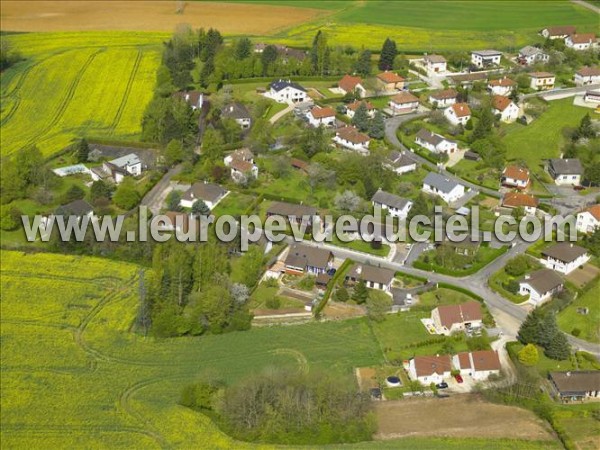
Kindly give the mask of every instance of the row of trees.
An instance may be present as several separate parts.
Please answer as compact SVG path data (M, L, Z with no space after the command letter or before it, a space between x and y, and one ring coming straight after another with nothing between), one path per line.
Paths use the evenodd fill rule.
M564 360L569 358L571 349L566 336L558 327L554 313L550 311L545 311L539 308L537 308L530 312L521 326L518 333L518 340L524 344L533 344L542 347L546 356L552 359L559 360Z

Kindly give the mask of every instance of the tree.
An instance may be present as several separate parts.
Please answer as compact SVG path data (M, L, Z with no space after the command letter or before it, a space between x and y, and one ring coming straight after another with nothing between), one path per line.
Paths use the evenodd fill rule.
M344 211L354 212L358 210L362 202L362 199L352 191L346 190L342 193L337 193L334 199L334 203L337 209Z
M486 164L491 167L498 169L502 169L505 165L506 161L506 145L501 138L496 135L491 135L486 138L477 140L472 143L471 149L480 155Z
M328 72L329 68L330 51L329 51L326 34L320 30L316 34L309 54L310 58L312 71L314 75L324 76Z
M113 190L112 186L108 184L102 180L98 180L93 182L90 188L90 197L93 202L100 198L104 198L109 199L111 195Z
M224 141L221 133L213 128L208 128L205 132L202 141L201 150L202 154L207 160L212 161L217 161L222 159L223 155L223 149Z
M81 139L76 146L76 158L79 163L83 163L88 161L88 157L90 149L88 144L86 140L85 139Z
M543 313L540 309L536 308L529 313L526 317L524 321L521 325L518 332L518 338L522 343L527 344L531 343L535 344L539 342L540 338L540 330L543 325L543 321L544 317Z
M17 229L21 223L21 215L23 214L21 210L14 206L4 206L0 208L0 229L7 231L11 231Z
M555 334L560 333L556 320L555 314L549 311L544 314L542 323L539 330L537 344L547 349L555 338Z
M180 140L172 139L167 145L163 153L164 164L169 167L174 165L182 161L184 157L184 153L183 146Z
M600 162L596 162L586 166L584 170L584 178L590 183L594 185L600 185Z
M235 49L235 58L238 60L243 60L251 56L252 52L252 45L250 39L246 37L243 37L236 42Z
M420 192L419 194L413 203L413 205L409 212L408 217L409 222L413 218L418 215L429 216L431 209L427 198L424 193Z
M532 344L526 344L518 353L518 358L520 363L527 366L533 366L537 364L539 360L539 356L538 351L536 346Z
M485 138L491 134L495 120L495 119L491 110L487 105L484 105L481 112L478 122L473 131L472 136L473 141Z
M356 110L354 115L352 118L351 123L355 126L362 132L369 130L369 120L367 107L365 102L361 102Z
M346 288L342 286L341 286L336 290L335 295L335 300L339 302L346 302L349 300L349 296L348 292Z
M380 110L377 110L373 119L370 127L369 134L372 138L377 139L383 139L385 136L385 124L384 120L383 115Z
M197 199L192 205L192 213L197 216L206 216L210 215L210 209L206 204L205 202L200 199Z
M118 207L125 210L129 210L135 207L139 202L141 198L137 190L133 179L126 177L121 183L114 194L113 201Z
M181 192L177 190L172 190L167 196L166 201L167 205L167 209L171 211L181 211L182 208L181 208L180 204L182 196Z
M594 138L596 133L593 127L589 113L588 112L581 120L579 125L577 129L573 135L572 140L576 141L583 138L588 139Z
M368 296L366 303L368 317L372 320L376 322L382 322L385 318L385 314L390 310L392 303L391 297L379 291L372 291Z
M326 151L328 148L328 142L323 127L308 127L301 137L301 141L300 145L302 149L308 158L311 158L317 154Z
M379 62L378 67L381 70L392 70L394 66L394 61L398 53L397 49L396 42L392 40L388 37L384 42L381 50Z
M362 76L366 76L370 75L371 71L371 50L364 50L360 55L355 66L355 72Z
M85 191L78 185L74 184L66 191L63 197L63 201L66 203L69 203L76 200L83 199L85 196Z
M360 304L365 303L369 296L369 293L366 284L362 279L355 284L353 291L352 298L356 303Z
M563 332L559 331L555 333L551 341L545 349L545 355L550 358L556 360L566 360L570 357L571 349L566 336Z
M507 262L505 266L505 272L510 275L514 277L518 277L524 275L527 270L530 266L529 262L529 258L525 255L518 255Z

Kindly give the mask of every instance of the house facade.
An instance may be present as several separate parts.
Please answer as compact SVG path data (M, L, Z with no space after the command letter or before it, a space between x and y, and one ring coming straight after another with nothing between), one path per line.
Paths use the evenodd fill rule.
M502 77L504 78L494 80L490 80L487 87L491 94L495 95L504 96L508 96L516 86L516 82L506 77Z
M299 103L307 100L307 94L305 89L299 84L286 80L281 79L270 83L268 96L279 103Z
M373 207L381 207L381 209L386 211L390 215L405 220L413 204L410 200L405 199L394 194L389 193L380 189L372 196L372 203Z
M233 120L243 129L250 129L252 120L251 116L246 106L241 103L237 102L233 102L223 107L221 111L221 118L228 118Z
M393 92L399 90L403 90L405 85L405 79L397 74L393 72L386 71L386 72L379 73L376 77L378 83L382 89L387 92Z
M415 171L417 166L416 162L411 158L404 152L392 151L383 164L387 168L395 172L399 175L413 171Z
M457 90L451 89L446 89L444 90L436 91L429 94L428 101L430 103L438 108L444 108L452 105L457 102L458 94Z
M536 306L544 302L549 299L555 294L561 291L564 285L561 277L554 271L550 269L542 269L525 276L525 277L519 281L519 295L529 296L529 302Z
M471 117L471 111L469 107L466 103L456 103L449 107L444 110L444 115L451 124L455 125L466 125Z
M298 275L302 275L306 273L317 275L325 273L332 268L333 258L333 254L328 250L314 247L299 243L290 245L287 256L284 262L285 266L285 272L289 274Z
M547 72L529 72L530 80L530 88L540 91L541 90L549 90L554 89L556 76L554 74Z
M367 116L372 119L375 115L376 110L370 102L366 101L356 101L351 103L346 106L346 117L353 118L358 108L361 104L364 104L367 110Z
M338 82L338 88L342 94L352 93L356 93L359 97L363 98L367 95L367 91L363 84L364 83L361 77L356 76L352 76L347 74Z
M589 370L587 371L573 371L551 372L547 375L553 390L554 397L565 403L586 401L592 399L596 399L600 397L600 371L596 370Z
M588 262L590 258L588 251L584 248L569 242L561 242L542 250L542 257L540 261L545 267L566 275Z
M592 33L587 33L583 34L573 34L565 38L565 47L578 51L584 51L596 47L596 35Z
M310 110L307 115L310 124L315 127L324 126L329 127L335 125L336 119L335 114L335 110L330 107L323 107L316 106Z
M453 202L461 198L465 193L465 187L458 183L437 173L429 172L423 182L423 192L437 196L443 199L447 203Z
M191 208L196 201L200 200L204 202L211 211L229 192L218 185L204 181L195 183L184 193L180 201L180 206L183 208Z
M361 133L354 127L345 127L337 130L333 140L335 143L345 148L364 154L369 154L368 146L369 148L370 139L368 135Z
M392 270L359 263L355 263L349 270L345 278L346 282L350 284L354 284L360 281L364 282L367 288L380 290L385 292L389 292L391 288L392 282L395 276L395 272Z
M440 55L425 55L423 59L424 63L426 69L429 74L443 73L447 71L447 62L445 58Z
M502 56L501 52L494 50L483 50L479 51L471 51L471 64L476 67L481 68L485 68L491 66L496 66L500 64Z
M137 154L132 153L104 163L99 167L95 167L90 169L91 176L93 181L104 180L112 181L117 184L121 183L127 175L136 176L141 175L143 167L140 159Z
M415 143L421 146L436 154L445 153L450 154L458 150L458 146L457 142L446 138L438 134L432 132L424 128L421 128L415 137Z
M480 350L482 351L463 352L453 356L452 358L453 366L459 371L462 376L469 376L478 381L484 381L488 379L490 375L500 375L501 365L497 351L491 350Z
M536 63L547 63L549 60L549 55L541 49L536 47L530 46L526 46L521 49L517 57L517 62L522 65L532 65Z
M391 98L388 105L394 114L398 114L409 113L415 111L419 106L419 99L408 91L406 91L398 94Z
M584 102L589 103L596 103L596 104L600 103L600 90L596 90L598 91L588 91L584 94L583 98Z
M583 174L583 168L579 159L572 158L570 159L565 159L557 158L549 160L548 171L550 175L554 180L556 185L566 185L579 186L581 182L581 177Z
M519 107L507 97L502 96L498 95L494 95L492 99L492 111L495 116L499 116L500 120L506 123L511 123L516 121L519 115Z
M577 86L583 86L592 84L596 84L600 83L600 67L589 67L587 66L580 69L576 72L574 77L574 81Z
M506 208L514 209L518 208L522 208L525 214L532 216L536 215L537 208L539 204L539 199L531 195L520 192L508 192L503 196L501 205Z
M588 234L593 232L600 227L600 204L597 204L577 214L577 219L576 223L577 231L581 233Z

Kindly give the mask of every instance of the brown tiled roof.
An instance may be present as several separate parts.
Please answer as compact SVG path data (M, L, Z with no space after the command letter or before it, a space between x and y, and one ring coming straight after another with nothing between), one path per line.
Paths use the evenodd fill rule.
M575 73L581 76L600 76L600 67L594 67L584 66Z
M236 150L230 154L232 160L238 159L239 160L251 160L254 158L254 154L252 152L249 148L244 147Z
M353 111L356 111L360 105L360 104L364 103L366 106L368 111L370 111L374 109L374 107L371 102L365 101L354 101L354 102L347 105L347 108Z
M556 76L552 73L546 72L531 72L530 74L529 72L529 76L533 78L545 78L554 77Z
M600 221L600 204L596 204L585 210L586 211L590 213L595 219Z
M504 170L502 174L503 177L509 178L522 181L528 181L530 175L529 170L515 165L508 165Z
M424 58L424 60L432 63L441 63L446 62L446 59L441 55L436 55L432 54L434 55L426 55Z
M429 96L435 99L440 100L455 98L458 96L458 92L456 90L452 89L444 89L446 90L441 90L430 93Z
M317 215L318 212L316 208L311 206L284 202L280 202L276 201L271 204L267 210L267 215L278 215L286 217L293 216L297 217L306 216L310 216Z
M600 390L600 371L596 370L591 371L550 372L549 377L560 393L566 394L573 393L581 393Z
M205 201L215 202L224 195L227 191L220 186L212 183L206 182L196 182L183 194L182 199L186 200L190 200L199 199Z
M305 170L308 168L309 164L309 163L302 160L296 158L292 158L291 160L291 164L293 168Z
M479 351L475 351L471 352L471 355L475 371L501 370L501 366L498 354L496 351L490 350L483 350Z
M441 375L445 372L450 372L452 368L451 365L451 360L449 355L442 355L438 356L415 356L414 361L415 369L417 376L427 376L435 373Z
M439 314L441 324L449 330L453 324L467 322L475 320L481 320L483 319L480 302L475 301L471 301L462 304L446 305L442 305L437 307Z
M500 111L504 111L512 102L508 97L498 95L494 95L492 99L492 104L493 108Z
M173 94L173 97L178 98L189 103L191 105L197 105L202 94L200 91L181 91ZM186 99L187 96L187 101Z
M251 172L254 166L253 164L247 161L242 160L238 159L233 159L230 165L230 167L240 172L245 173Z
M377 77L381 80L386 83L394 83L403 82L404 78L400 76L395 73L386 71L378 74Z
M489 85L494 86L502 86L507 87L516 85L516 82L508 78L504 77L504 78L489 81Z
M472 367L470 358L470 354L467 352L462 352L457 355L459 361L460 369L471 369Z
M371 282L380 283L387 285L391 283L394 278L395 274L393 270L357 263L348 271L347 277Z
M393 97L392 97L391 101L397 104L402 104L409 103L418 102L419 99L409 92L407 91L403 91Z
M581 256L586 254L587 250L570 242L561 242L542 250L542 256L550 257L566 263L574 261Z
M325 108L318 107L314 107L310 112L312 116L316 119L318 119L330 117L334 117L335 115L335 111L330 107L323 107Z
M539 203L538 199L532 195L525 194L520 192L510 192L505 194L502 200L502 205L506 207L518 208L519 207L537 207Z
M472 115L469 107L468 104L464 103L456 103L450 107L454 110L454 112L457 117L464 117Z
M552 290L562 285L563 283L562 278L553 270L545 268L534 272L520 280L520 283L527 283L540 294L543 294Z
M592 43L596 41L596 35L593 33L587 33L583 34L572 34L570 37L571 41L575 44L579 44Z
M576 31L576 27L574 26L550 26L552 27L547 27L544 29L548 30L550 36L558 36L571 35L575 33Z
M358 84L362 84L363 82L362 78L360 77L348 75L344 75L344 77L338 82L338 86L342 89L347 92L350 92L354 90Z
M170 224L174 229L181 222L182 230L184 232L188 232L190 217L187 213L174 211L168 211L164 214L169 218ZM182 219L178 219L179 216Z
M356 144L361 144L370 141L369 136L359 132L356 128L352 127L345 127L337 130L337 135L342 139L350 142Z

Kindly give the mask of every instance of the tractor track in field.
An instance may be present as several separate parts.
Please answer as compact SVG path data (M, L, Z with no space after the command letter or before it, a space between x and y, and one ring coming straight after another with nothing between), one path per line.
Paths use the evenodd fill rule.
M61 101L51 121L47 124L34 136L29 139L24 146L28 146L33 144L41 139L59 123L72 99L83 76L97 55L107 50L106 47L102 47L91 54L78 71L70 85L64 97Z
M142 51L138 49L135 61L129 77L123 97L112 122L109 127L110 133L111 135L114 134L114 131L121 119L124 110L130 95L134 81L142 59L143 55Z
M55 434L64 435L75 431L79 432L102 433L135 433L145 435L154 439L153 433L147 430L142 428L122 426L118 426L80 425L36 425L18 424L3 424L2 429L2 433L22 433L42 435L48 435Z
M39 320L33 319L0 319L0 324L31 326L45 327L66 330L73 331L78 328L74 326L58 322L44 322Z
M100 286L106 286L106 282L121 282L122 279L115 277L107 276L91 278L76 277L70 276L55 275L26 272L22 272L7 270L1 270L0 275L24 278L35 278L53 280L68 281L89 284L96 284Z

